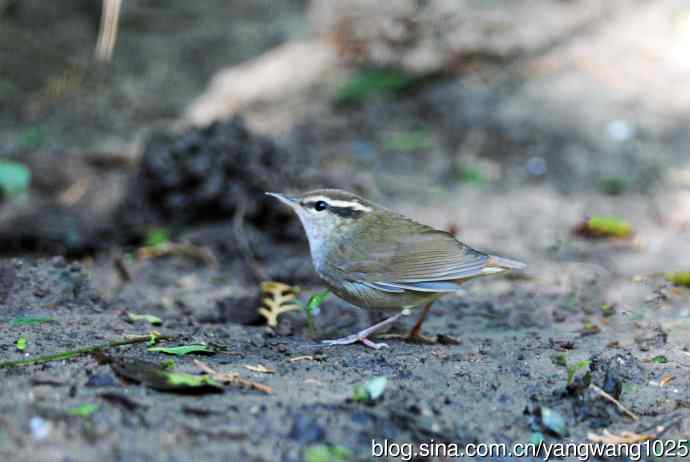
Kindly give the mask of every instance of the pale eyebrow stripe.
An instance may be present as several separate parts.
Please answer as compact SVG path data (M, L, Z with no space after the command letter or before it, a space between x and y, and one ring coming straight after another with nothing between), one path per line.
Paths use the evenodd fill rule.
M321 200L334 207L341 208L350 208L355 210L364 211L371 211L373 210L369 207L356 201L336 200L323 196L311 196L304 199L310 202L315 202Z

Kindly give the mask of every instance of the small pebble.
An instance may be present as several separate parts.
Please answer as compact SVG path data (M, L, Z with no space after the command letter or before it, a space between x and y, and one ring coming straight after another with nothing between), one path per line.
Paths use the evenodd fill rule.
M606 129L609 137L613 140L619 142L627 141L634 136L635 132L634 128L627 122L623 120L614 120L609 122Z
M108 387L117 386L117 382L111 374L105 373L101 373L93 375L89 378L85 385L87 387Z
M546 162L544 158L535 156L528 159L526 166L528 174L535 177L540 177L545 175L547 169Z
M32 436L36 440L40 440L44 439L50 435L51 429L51 423L42 418L43 417L35 416L30 419L30 428Z

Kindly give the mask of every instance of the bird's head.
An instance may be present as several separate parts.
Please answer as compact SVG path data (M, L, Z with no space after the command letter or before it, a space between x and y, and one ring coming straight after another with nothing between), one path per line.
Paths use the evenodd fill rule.
M362 219L376 210L377 206L369 201L349 192L335 189L319 189L293 196L277 193L265 193L271 196L275 197L292 208L296 212L302 223L313 251L315 245L321 244L324 240L328 241L335 235L342 235L354 229L360 224Z

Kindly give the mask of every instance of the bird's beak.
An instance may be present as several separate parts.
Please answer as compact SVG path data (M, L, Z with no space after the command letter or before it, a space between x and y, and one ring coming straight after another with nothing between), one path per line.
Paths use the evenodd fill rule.
M282 202L291 207L296 207L299 203L297 199L293 197L278 193L267 192L264 194L274 197L278 199Z

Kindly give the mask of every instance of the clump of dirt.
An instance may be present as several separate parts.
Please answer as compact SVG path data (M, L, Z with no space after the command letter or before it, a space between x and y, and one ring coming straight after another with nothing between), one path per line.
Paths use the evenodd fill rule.
M291 245L304 239L301 227L292 212L277 200L264 194L268 191L301 191L319 187L349 187L345 178L319 172L318 152L284 147L269 137L251 132L240 116L199 128L191 128L182 133L155 132L146 143L141 160L133 173L121 166L104 173L102 169L86 168L84 159L76 163L82 167L74 178L67 178L59 184L34 185L25 206L6 208L0 235L6 243L4 252L33 252L76 256L92 254L116 244L140 244L152 227L165 226L177 237L187 232L190 241L214 248L222 253L236 254L252 247L273 255L275 245ZM62 193L80 182L86 185L87 191L77 203L63 204ZM33 156L27 161L31 171L45 171L41 166L45 156ZM89 194L88 185L97 185L105 194ZM67 153L63 156L69 159L75 156Z
M238 220L245 226L266 232L278 240L289 241L301 236L301 230L293 214L276 200L265 195L266 191L300 190L334 183L332 179L316 173L309 159L277 144L268 137L251 132L239 116L201 128L193 128L179 135L168 133L155 133L147 143L139 169L132 179L128 195L118 212L117 219L136 235L141 235L147 227L162 223L181 225Z

